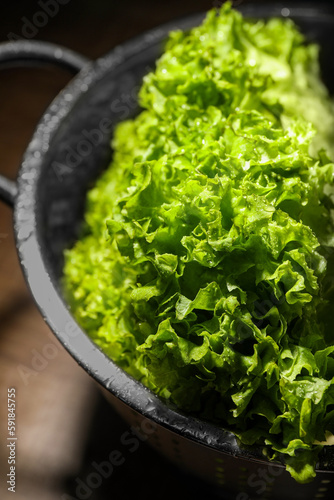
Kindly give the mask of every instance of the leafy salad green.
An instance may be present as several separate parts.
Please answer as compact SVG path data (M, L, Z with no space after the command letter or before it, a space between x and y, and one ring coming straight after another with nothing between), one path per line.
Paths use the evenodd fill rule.
M202 25L187 32L172 31L155 69L145 77L138 99L142 110L135 118L119 124L113 137L113 162L89 193L82 238L65 254L64 287L75 317L101 349L125 370L160 396L170 400L184 410L217 423L234 432L245 445L264 444L270 458L284 460L291 475L302 483L314 478L317 456L328 433L334 433L334 348L331 310L333 298L333 207L334 107L319 76L317 45L308 44L290 19L246 20L226 2L219 12L211 10Z

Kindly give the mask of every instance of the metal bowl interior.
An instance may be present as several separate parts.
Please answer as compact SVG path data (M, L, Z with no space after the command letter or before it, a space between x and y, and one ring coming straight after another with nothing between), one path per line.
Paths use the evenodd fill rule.
M147 389L122 371L100 351L80 328L72 317L62 293L61 281L64 249L70 247L78 237L82 220L86 193L100 173L108 164L112 155L110 144L113 129L116 123L138 112L136 95L144 74L154 67L154 62L161 52L168 32L176 28L186 29L200 23L204 15L197 15L155 29L113 50L104 57L86 67L61 93L50 106L40 122L25 154L18 179L18 193L14 216L17 245L23 269L38 306L47 322L59 339L81 366L106 389L135 411L181 436L227 454L255 461L265 460L260 448L247 449L239 446L234 435L212 424L204 422L183 413L155 396ZM317 41L322 46L321 59L324 79L331 91L334 91L334 60L331 56L331 48L334 44L334 14L323 8L308 8L265 5L261 6L245 6L243 10L246 15L266 18L275 15L289 15L294 18L311 41ZM319 464L319 470L334 471L334 452L327 447Z

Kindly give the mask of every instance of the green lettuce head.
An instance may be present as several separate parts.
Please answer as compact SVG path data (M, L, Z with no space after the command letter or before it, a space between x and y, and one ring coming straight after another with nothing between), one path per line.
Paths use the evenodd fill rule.
M333 265L333 190L334 120L333 105L319 77L318 46L308 45L291 20L272 19L266 22L246 20L226 2L220 11L210 10L203 24L187 32L172 31L155 69L145 77L138 99L143 110L134 118L118 125L113 137L113 162L89 193L82 237L66 255L64 285L75 317L99 347L121 367L156 393L185 410L233 431L244 445L264 445L271 459L283 458L291 474L301 483L313 478L318 454L327 432L334 432L334 354L331 312Z

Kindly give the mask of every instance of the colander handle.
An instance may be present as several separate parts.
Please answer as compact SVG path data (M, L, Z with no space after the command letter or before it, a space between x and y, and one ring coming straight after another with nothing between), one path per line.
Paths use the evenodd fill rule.
M78 73L84 66L90 62L87 58L67 48L47 42L28 40L19 40L8 42L0 43L0 69L19 66L28 66L55 65L63 68L74 74ZM16 182L8 179L4 176L0 174L0 199L13 207L17 193L17 187Z

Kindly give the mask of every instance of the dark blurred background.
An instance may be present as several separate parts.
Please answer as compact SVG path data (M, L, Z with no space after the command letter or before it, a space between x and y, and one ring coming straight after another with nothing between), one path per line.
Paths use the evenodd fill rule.
M5 500L14 494L8 492L5 475L7 471L7 387L15 387L17 395L17 471L16 500L57 500L76 497L75 488L92 470L92 462L100 463L113 450L119 448L120 436L129 428L104 400L95 384L55 340L35 307L23 279L16 254L12 228L12 210L0 203L0 471L0 498ZM123 1L101 0L13 0L0 3L0 42L16 39L41 39L66 46L94 59L126 40L148 29L178 17L196 12L205 11L221 3L213 0ZM65 71L53 69L12 68L0 71L0 130L1 172L14 180L26 146L40 117L52 99L70 79ZM168 463L143 442L136 452L126 455L124 464L114 470L113 474L84 498L100 500L137 497L149 500L173 498L192 499L202 497L209 499L224 498L224 491L218 494L205 485ZM250 3L245 0L235 5ZM283 8L287 3L278 2Z

